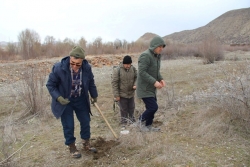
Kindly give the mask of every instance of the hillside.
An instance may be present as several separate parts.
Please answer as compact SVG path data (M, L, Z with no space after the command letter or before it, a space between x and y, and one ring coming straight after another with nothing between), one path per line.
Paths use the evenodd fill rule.
M150 42L151 39L155 36L157 35L153 33L148 33L150 32L146 33L137 40L136 42L141 42L139 41L146 43Z
M186 30L179 32L174 33L163 37L165 40L178 42L179 43L194 43L202 41L205 37L212 34L219 38L222 43L227 44L240 44L244 43L245 44L249 44L250 42L250 8L243 8L245 9L232 10L225 13L210 22L206 25L192 30ZM139 40L148 39L149 37L153 37L151 33L147 33L138 39Z

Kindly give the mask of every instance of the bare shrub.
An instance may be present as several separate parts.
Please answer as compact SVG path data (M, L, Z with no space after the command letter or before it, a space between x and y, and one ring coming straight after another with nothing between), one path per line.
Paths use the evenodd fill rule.
M250 44L246 45L244 45L242 49L242 50L248 52L246 51L250 51Z
M44 69L35 68L35 67L31 65L31 68L23 72L23 78L21 81L21 85L20 83L21 90L17 89L20 97L20 99L25 105L28 111L24 114L26 115L36 115L49 116L50 114L46 111L46 107L48 106L50 99L45 87L45 80L47 75Z
M180 98L180 94L179 96L177 91L176 93L175 83L174 83L172 74L170 72L170 79L167 81L170 82L166 84L166 87L164 87L161 89L157 91L157 97L158 95L157 101L158 99L159 103L163 104L162 107L164 108L161 108L165 111L169 109L172 109L179 110L180 107L184 104L182 100Z
M0 60L16 60L20 59L18 55L18 45L15 43L13 43L9 42L4 48L4 49L0 47Z
M0 56L1 60L8 60L9 57L7 56L7 52L3 49L0 47Z
M207 64L214 63L214 61L224 60L224 56L221 44L219 42L215 37L216 36L210 35L198 46L199 54L203 59L204 57L204 64Z
M229 45L224 45L223 47L225 51L233 52L236 51L240 50L245 51L250 51L250 44L233 44Z
M166 46L162 52L163 58L163 60L170 59L174 59L178 57L186 57L193 56L197 54L197 46L192 45L188 45L176 43L170 43L170 44Z
M200 103L202 98L205 104L212 104L212 107L216 107L219 112L224 112L228 115L228 119L229 123L234 123L244 131L249 133L250 127L250 84L250 63L238 67L238 69L234 69L232 73L222 68L218 70L225 76L221 79L216 80L210 87L208 91L204 92L200 92L200 95L196 94L196 99L199 99Z

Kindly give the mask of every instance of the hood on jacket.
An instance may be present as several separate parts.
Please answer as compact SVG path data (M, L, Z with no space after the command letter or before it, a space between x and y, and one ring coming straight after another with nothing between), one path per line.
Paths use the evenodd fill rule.
M61 59L61 65L65 68L69 68L70 57L68 56L67 56Z
M166 45L163 39L159 36L155 36L150 42L150 45L149 50L151 50L153 52L155 49L156 48L160 46L161 46L165 47Z

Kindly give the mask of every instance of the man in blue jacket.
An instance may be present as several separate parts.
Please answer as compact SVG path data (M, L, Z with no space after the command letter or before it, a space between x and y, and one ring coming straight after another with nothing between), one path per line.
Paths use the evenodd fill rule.
M141 54L138 60L138 71L136 92L138 97L142 99L145 105L146 109L140 116L139 119L139 123L143 125L141 129L143 131L159 131L160 129L152 126L153 121L154 117L155 114L158 109L157 99L156 97L157 89L160 89L166 85L164 80L160 73L161 53L166 44L165 43L163 39L159 36L156 36L151 40L149 48Z
M61 122L63 127L63 131L65 139L65 145L68 145L71 154L73 158L80 158L81 156L80 152L76 149L75 143L76 139L74 135L74 121L73 110L76 116L80 123L80 134L82 141L84 150L91 150L89 141L90 137L90 105L89 94L90 94L92 103L96 102L98 94L93 75L91 67L88 62L85 58L85 52L80 46L75 46L69 54L69 56L64 57L62 60L54 65L50 74L46 85L50 94L52 97L52 102L51 106L53 114L57 119L61 117Z

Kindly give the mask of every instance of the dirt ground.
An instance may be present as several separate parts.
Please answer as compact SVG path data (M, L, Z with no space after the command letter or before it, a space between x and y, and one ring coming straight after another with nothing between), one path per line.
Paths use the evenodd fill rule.
M49 59L31 59L24 61L19 60L17 61L0 61L0 87L1 93L0 97L1 103L0 111L1 128L3 128L2 139L4 140L5 136L4 133L8 124L8 119L12 122L18 122L20 118L21 113L11 115L11 119L8 117L12 106L15 111L19 109L15 109L23 106L13 106L12 102L16 100L15 96L17 95L15 90L13 90L12 85L14 85L15 89L22 85L23 81L26 77L25 71L35 68L39 70L40 74L47 76L50 72L53 64L61 60L62 56ZM47 134L49 129L52 128L47 126L48 124L54 128L55 123L61 134L60 124L58 121L54 122L55 117L48 121L46 125L35 118L27 118L31 120L25 121L27 120L21 121L21 126L15 129L15 127L11 127L11 132L8 133L14 133L14 129L20 131L20 129L24 130L25 128L27 133L38 130L43 131L42 133L34 132L34 136L32 137L28 135L28 141L26 146L31 147L39 143L37 137L39 136L41 139L46 141L46 137L54 134ZM112 148L120 143L118 140L113 140L112 137L108 141L103 135L99 135L92 138L92 145L98 150L96 153L88 152L81 150L81 143L78 141L79 149L82 152L83 156L89 158L88 163L85 159L85 163L89 166L96 164L96 160L107 156ZM112 68L113 65L117 65L121 62L123 57L118 55L113 57L102 55L104 56L87 56L86 58L91 64L93 68L102 69L103 66ZM37 163L36 157L32 156L31 159L34 158L34 162L30 162L25 156L29 156L32 153L28 153L20 160L22 161L21 166L43 166L39 159ZM67 154L55 155L52 153L55 151L64 152L68 152L66 147L61 147L63 146L63 142L57 145L63 149L59 149L52 147L52 152L49 153L51 158L53 157L59 160L62 157L68 156ZM19 135L14 135L15 140L20 137L20 141L26 135L17 134ZM19 166L20 164L13 162L11 163L3 163L4 165ZM97 127L97 129L102 129L102 132L109 131L106 124L106 127L102 128ZM64 163L58 166L68 166L66 161L61 161ZM100 100L99 105L105 104L105 101ZM101 120L101 126L105 126L102 118ZM40 128L36 129L36 127L32 127L38 125L39 124ZM80 127L76 122L76 129ZM50 111L49 106L44 107ZM9 153L7 152L6 158L8 159ZM52 166L56 166L58 165L50 164ZM2 156L1 160L5 161ZM44 127L41 126L40 123L44 125ZM33 154L37 154L35 150ZM54 133L59 133L57 132L51 132ZM62 141L63 138L59 139ZM92 161L95 160L95 163ZM50 112L51 118L52 116ZM30 124L27 126L25 125ZM21 144L22 142L18 143Z
M74 166L101 166L106 167L110 166L114 167L123 166L149 167L153 166L158 167L190 167L203 166L207 167L228 166L236 167L241 166L250 166L250 146L249 135L240 129L235 130L233 126L224 123L224 119L226 115L207 105L203 106L193 102L191 103L186 102L189 97L190 92L195 90L206 89L209 82L213 82L209 76L214 75L214 65L210 65L204 66L201 60L194 58L186 58L162 62L162 73L167 80L169 86L158 93L159 108L154 121L154 126L161 127L161 132L157 133L153 132L146 133L140 132L139 128L130 126L125 128L130 131L128 135L122 135L119 123L119 109L113 110L113 102L110 81L110 77L112 65L117 65L122 59L122 55L112 56L91 56L87 58L93 67L93 72L95 76L96 84L99 90L98 105L119 138L116 139L106 124L101 115L95 107L91 106L93 117L91 117L91 140L92 146L96 147L98 151L95 153L81 150L81 144L79 132L79 123L75 122L75 134L77 139L76 144L83 156L79 159L72 159L69 154L68 149L64 144L64 139L60 119L58 121L52 116L50 108L50 98L48 94L46 97L47 103L43 108L48 114L46 117L30 116L20 120L20 116L25 108L22 104L22 99L16 97L16 90L21 84L24 75L23 71L28 69L39 68L42 75L47 76L51 70L52 65L56 62L60 61L61 57L50 59L4 62L0 62L0 125L1 129L0 162L0 166L25 166L29 167L38 166L54 167L59 166L65 167ZM144 104L137 98L136 102L135 117L144 111ZM230 68L234 68L241 65L242 61L234 62L229 61ZM170 80L175 85L175 92L170 92L172 91ZM242 53L243 58L249 57L250 53ZM137 61L138 55L133 55L133 62ZM234 57L237 53L228 55ZM173 100L175 95L177 100Z

